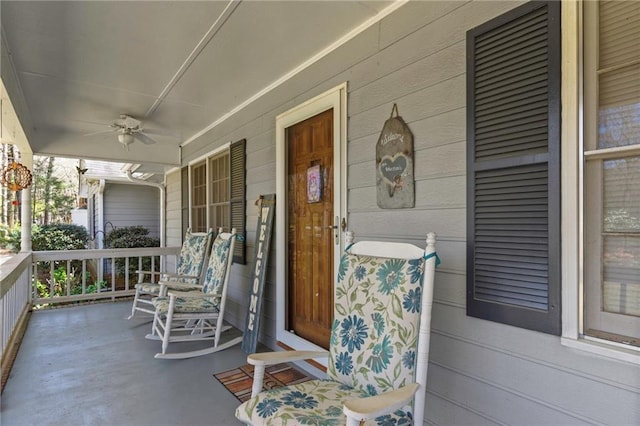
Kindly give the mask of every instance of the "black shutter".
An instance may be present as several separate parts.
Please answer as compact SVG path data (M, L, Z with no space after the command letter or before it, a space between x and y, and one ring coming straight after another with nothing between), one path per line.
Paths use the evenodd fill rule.
M560 73L560 1L528 3L467 32L467 201L468 205L467 236L467 315L553 334L560 334Z
M245 244L246 234L245 228L246 220L246 169L245 152L246 140L244 139L230 145L230 199L231 227L236 229L238 234L242 237L236 242L234 252L234 263L246 264L246 242Z

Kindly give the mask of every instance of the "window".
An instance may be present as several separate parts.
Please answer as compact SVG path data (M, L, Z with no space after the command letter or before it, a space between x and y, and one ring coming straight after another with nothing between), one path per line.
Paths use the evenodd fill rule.
M584 315L583 334L627 345L640 347L640 2L601 1L584 3L584 97L585 101L584 134L584 278Z
M234 253L234 262L245 264L245 246L244 242L245 228L245 212L246 208L245 195L245 139L232 144L226 149L217 152L189 166L190 198L190 224L193 232L205 232L211 228L215 230L221 227L226 230L234 228L243 238L236 243Z
M560 36L560 2L530 2L469 31L467 35L467 219L467 315L553 334L560 334Z

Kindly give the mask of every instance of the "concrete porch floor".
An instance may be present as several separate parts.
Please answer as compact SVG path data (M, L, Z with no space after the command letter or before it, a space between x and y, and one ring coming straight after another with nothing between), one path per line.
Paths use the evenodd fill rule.
M239 425L233 414L240 402L214 378L212 374L245 364L246 358L239 345L217 353L185 360L160 360L152 358L160 349L161 343L143 338L152 329L148 316L127 321L132 301L127 302L103 303L34 312L0 401L0 422L2 426L35 425ZM205 342L191 343L175 343L173 352L179 346L201 348ZM237 330L231 330L226 333L240 334Z

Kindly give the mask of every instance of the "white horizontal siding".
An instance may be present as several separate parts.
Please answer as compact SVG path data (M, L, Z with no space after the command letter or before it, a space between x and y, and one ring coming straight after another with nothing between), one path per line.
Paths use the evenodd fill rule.
M465 41L466 31L517 6L523 2L488 1L448 2L411 2L276 89L267 94L183 149L184 164L230 141L247 138L247 265L234 265L227 315L232 324L243 326L252 268L257 214L254 202L260 194L275 193L275 116L347 80L348 86L348 224L359 239L399 240L422 245L427 231L438 233L438 252L443 261L437 270L426 424L461 425L504 424L640 424L640 367L587 354L562 346L558 337L467 317L466 310L466 106ZM416 204L414 209L380 210L375 198L375 143L394 102L414 135ZM270 268L266 285L261 340L272 347L275 343L275 271ZM180 217L178 209L172 208L168 216ZM179 179L171 179L168 186L179 186Z

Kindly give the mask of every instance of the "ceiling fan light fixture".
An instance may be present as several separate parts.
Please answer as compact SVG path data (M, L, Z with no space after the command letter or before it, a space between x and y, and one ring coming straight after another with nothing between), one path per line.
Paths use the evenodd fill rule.
M134 142L134 137L132 134L128 133L120 133L122 134L118 134L118 139L120 143L126 146Z

